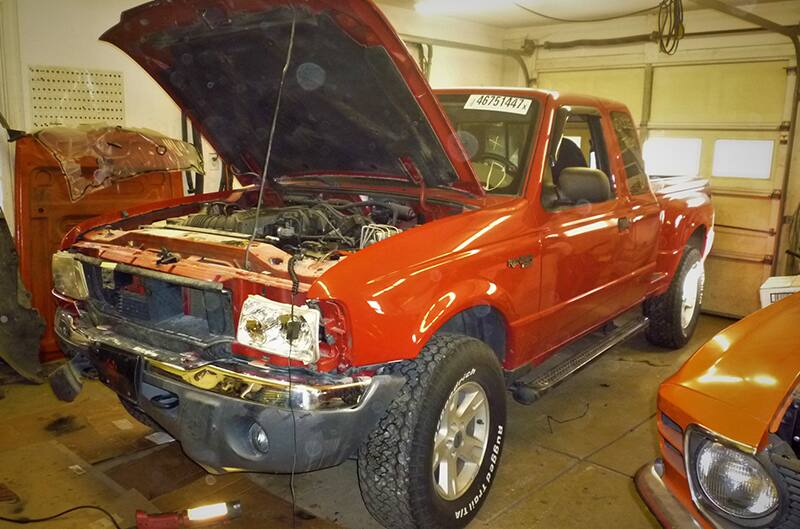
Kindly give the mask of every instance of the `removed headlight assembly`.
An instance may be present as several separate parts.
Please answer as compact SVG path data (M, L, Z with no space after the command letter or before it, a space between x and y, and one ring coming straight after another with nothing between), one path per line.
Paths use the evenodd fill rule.
M732 522L735 527L748 527L757 528L767 526L777 518L781 504L781 494L773 472L765 466L766 458L763 459L733 442L696 426L687 429L685 444L685 455L687 463L687 473L693 498L699 509L726 527Z
M52 255L52 273L54 289L59 293L69 298L76 300L86 300L89 296L88 287L84 273L83 264L67 252L61 251Z

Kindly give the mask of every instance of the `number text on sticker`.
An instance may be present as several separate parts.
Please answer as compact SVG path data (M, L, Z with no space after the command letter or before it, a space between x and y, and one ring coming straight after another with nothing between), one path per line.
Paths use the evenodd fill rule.
M469 97L464 107L466 110L487 110L525 115L528 113L531 105L531 99L507 96L474 94Z

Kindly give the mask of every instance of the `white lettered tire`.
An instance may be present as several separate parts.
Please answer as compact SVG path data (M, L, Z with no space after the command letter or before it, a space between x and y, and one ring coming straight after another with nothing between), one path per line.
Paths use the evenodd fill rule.
M664 294L646 300L644 304L644 313L650 320L645 336L652 344L667 348L676 349L686 345L696 329L700 313L704 286L704 264L700 251L692 247L686 247L669 288Z
M360 489L367 508L376 520L389 529L439 529L464 527L473 519L486 499L497 472L505 438L506 392L501 369L495 354L486 344L473 338L452 334L440 334L433 337L417 359L393 365L393 371L406 377L406 384L383 418L359 451L358 466Z

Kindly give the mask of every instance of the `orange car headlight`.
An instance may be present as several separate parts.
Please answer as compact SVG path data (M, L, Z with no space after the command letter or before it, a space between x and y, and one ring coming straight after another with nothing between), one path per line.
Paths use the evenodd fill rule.
M696 462L697 481L704 494L717 508L734 517L749 519L763 517L777 508L779 501L779 494L775 483L761 464L752 456L714 441L705 441L697 451Z

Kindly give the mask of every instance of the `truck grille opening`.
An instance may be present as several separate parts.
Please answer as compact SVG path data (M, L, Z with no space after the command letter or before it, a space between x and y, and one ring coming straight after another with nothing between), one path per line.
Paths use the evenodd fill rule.
M795 390L793 397L793 401L787 409L783 417L777 433L779 437L789 444L797 457L800 458L800 391Z
M229 293L221 290L197 288L165 281L157 278L109 269L96 265L83 263L92 307L100 312L137 323L146 323L158 330L192 337L201 340L212 340L217 337L234 337L230 297Z

